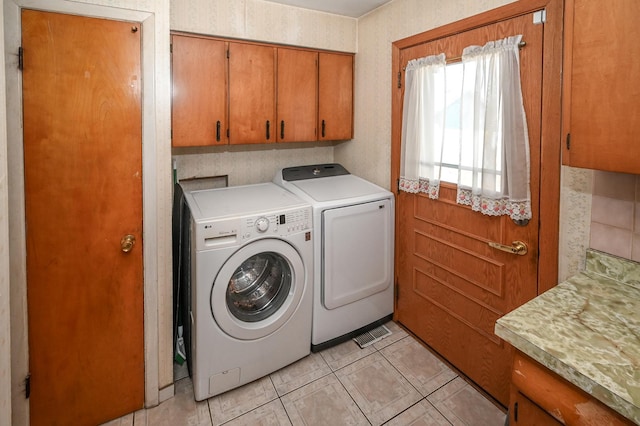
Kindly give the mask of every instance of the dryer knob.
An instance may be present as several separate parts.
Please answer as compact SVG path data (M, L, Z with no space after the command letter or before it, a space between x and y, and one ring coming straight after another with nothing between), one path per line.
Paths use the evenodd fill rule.
M257 220L255 224L256 228L259 232L264 232L268 230L269 226L269 221L266 217L262 217L258 219Z

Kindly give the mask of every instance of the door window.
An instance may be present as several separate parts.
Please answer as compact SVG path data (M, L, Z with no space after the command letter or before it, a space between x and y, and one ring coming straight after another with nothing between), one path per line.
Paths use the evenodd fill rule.
M264 320L275 313L285 302L292 286L292 274L290 264L280 255L273 252L263 252L254 255L245 260L234 272L227 286L226 299L229 311L238 319L245 322L256 322Z

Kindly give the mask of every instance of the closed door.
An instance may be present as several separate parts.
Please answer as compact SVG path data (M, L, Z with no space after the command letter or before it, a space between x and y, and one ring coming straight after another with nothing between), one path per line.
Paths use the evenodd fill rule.
M243 340L254 340L264 338L275 332L283 326L299 308L300 302L305 291L305 266L299 253L288 243L280 239L265 238L246 245L234 253L222 266L214 279L211 294L211 312L217 324L225 333L233 338ZM211 253L204 252L198 254L200 261L211 257ZM207 282L208 276L198 282Z
M277 142L292 142L313 141L317 139L316 128L318 98L317 100L318 73L317 60L318 56L317 52L283 48L277 48L277 61Z
M516 225L508 216L486 216L456 202L456 184L442 183L438 200L429 199L427 195L399 192L397 200L397 276L398 282L397 319L503 404L508 404L512 348L494 334L495 321L504 314L537 295L541 122L543 25L534 25L532 13L402 50L399 62L404 66L412 59L444 52L449 57L459 56L465 46L482 44L513 35L522 34L526 45L520 53L522 87L530 141L530 185L533 217L527 225ZM510 247L516 240L528 245L528 253L522 257L490 247L490 241Z
M277 126L275 122L276 112L275 100L276 80L276 48L269 46L230 42L229 47L229 137L230 144L268 143L276 141Z
M383 199L371 202L340 207L322 211L322 264L315 267L321 268L322 278L322 305L329 310L336 309L384 291L393 284L393 228L393 203L391 199Z
M97 424L143 407L144 395L142 236L141 87L141 29L139 24L28 10L22 11L22 35L24 54L23 87L25 198L26 202L29 365L31 376L30 416L32 425Z

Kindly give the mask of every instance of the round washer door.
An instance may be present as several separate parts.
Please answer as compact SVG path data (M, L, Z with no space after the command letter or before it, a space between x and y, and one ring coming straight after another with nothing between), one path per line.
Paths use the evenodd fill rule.
M224 264L215 279L211 294L211 306L214 319L223 331L232 337L244 340L256 339L269 335L281 327L295 313L304 292L305 277L303 260L298 253L290 244L278 239L263 239L252 242L234 253Z

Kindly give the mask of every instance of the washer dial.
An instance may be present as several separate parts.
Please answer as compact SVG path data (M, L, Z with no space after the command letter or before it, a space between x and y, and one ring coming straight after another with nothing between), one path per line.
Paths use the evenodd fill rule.
M264 217L261 217L257 219L255 224L256 228L259 232L266 232L268 229L270 224L268 219Z

